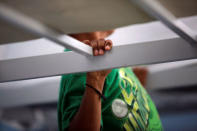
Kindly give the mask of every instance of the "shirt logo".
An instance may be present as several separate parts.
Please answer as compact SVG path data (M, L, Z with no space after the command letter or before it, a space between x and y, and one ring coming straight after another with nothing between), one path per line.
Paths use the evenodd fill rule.
M147 95L143 89L143 88L137 81L137 80L134 75L132 76L131 74L127 74L127 71L123 68L122 67L119 71L120 79L119 87L120 87L122 94L122 100L117 100L115 99L112 104L112 108L113 112L117 117L122 118L126 116L128 118L125 122L124 125L124 129L127 130L146 130L148 124L149 112L149 108L147 99ZM113 106L115 106L115 109L113 109Z
M120 99L115 99L112 103L112 110L115 116L119 118L123 118L123 117L127 116L128 110L127 104L122 100Z

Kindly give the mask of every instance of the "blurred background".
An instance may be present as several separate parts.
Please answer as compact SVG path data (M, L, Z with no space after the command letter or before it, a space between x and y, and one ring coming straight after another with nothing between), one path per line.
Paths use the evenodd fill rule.
M197 131L197 63L197 59L193 59L191 60L150 65L143 65L131 67L146 89L149 93L156 105L158 109L163 126L166 131ZM57 106L59 87L61 76L45 78L4 83L0 83L0 131L54 131L58 130L57 117ZM48 54L63 52L64 48L53 43L43 38L39 38L9 26L4 22L0 21L0 46L0 60ZM133 22L127 20L130 24L119 21L121 26L121 27L117 25L107 26L109 28L117 28L111 36L107 37L116 43L135 43L145 41L159 40L162 38L173 38L178 36L162 24L154 19L148 16L142 11L137 8L135 8L142 17L135 17L138 19ZM197 31L197 0L159 0L168 10L194 30ZM60 26L56 26L53 22L47 24L62 33L71 33L70 30L74 29L74 33L78 32L79 26L70 28L66 27L69 31L59 30ZM24 11L26 10L31 12L30 8L20 8L23 6L17 6L15 2L1 0L0 2L6 3L12 6L16 5L18 9ZM106 29L106 25L96 27L93 25L88 30ZM91 2L87 0L87 6L94 6L98 3ZM55 18L46 17L46 19L33 15L43 21L53 19ZM84 31L84 27L80 27L79 31ZM76 0L74 5L78 5ZM3 45L6 43L13 43L11 44ZM73 5L71 3L65 6ZM79 5L77 9L81 10ZM68 10L62 10L64 13ZM46 11L44 14L49 15ZM72 24L72 19L70 21Z

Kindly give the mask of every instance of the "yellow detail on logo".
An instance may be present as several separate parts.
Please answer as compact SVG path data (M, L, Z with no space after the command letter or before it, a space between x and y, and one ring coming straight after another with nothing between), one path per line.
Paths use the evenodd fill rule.
M138 124L142 131L143 130L144 131L146 126L145 125L145 124L142 119L138 113L132 110L131 111L136 120Z
M129 96L125 89L122 89L121 91L125 101L128 105L131 105L134 98L132 93L129 94Z
M136 121L133 117L131 113L128 114L129 119L133 126L135 131L138 129L139 129L138 125Z
M130 125L128 121L127 121L124 123L124 127L126 131L135 131L133 129Z
M133 109L131 110L137 111L139 108L137 101L135 101L133 107Z

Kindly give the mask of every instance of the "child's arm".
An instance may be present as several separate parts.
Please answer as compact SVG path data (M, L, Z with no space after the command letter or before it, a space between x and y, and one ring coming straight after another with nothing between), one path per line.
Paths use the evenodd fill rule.
M80 130L93 131L98 131L100 130L101 112L101 96L93 89L89 87L86 87L80 107L78 111L71 122L69 126L69 130L71 131ZM88 72L87 75L86 84L87 84L94 88L102 94L104 84L106 76L112 71L110 70L106 70L102 71ZM106 42L104 39L100 39L100 40L89 41L85 41L85 43L90 45L93 47L93 51L94 55L103 55L105 52L106 51L111 49L112 47L112 42L108 40Z

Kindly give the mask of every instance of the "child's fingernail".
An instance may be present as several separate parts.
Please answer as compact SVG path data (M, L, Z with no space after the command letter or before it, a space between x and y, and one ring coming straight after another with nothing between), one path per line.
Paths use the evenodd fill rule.
M105 54L104 53L104 52L101 48L99 51L100 56L101 55Z
M97 51L99 50L94 50L94 55L97 56L99 52Z
M110 50L110 46L106 46L105 49L106 50Z

